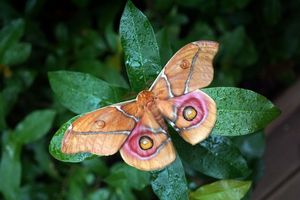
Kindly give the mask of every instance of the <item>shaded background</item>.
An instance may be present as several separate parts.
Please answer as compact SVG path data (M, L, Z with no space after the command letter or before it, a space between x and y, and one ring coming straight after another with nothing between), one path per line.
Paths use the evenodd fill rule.
M0 27L4 26L19 18L23 18L25 22L24 31L19 40L26 43L32 48L20 51L24 58L14 62L0 63L0 89L6 93L9 105L6 117L7 126L12 128L29 113L33 110L43 108L54 108L57 112L52 131L36 143L26 145L23 150L21 159L23 168L22 181L24 199L58 199L62 198L77 199L97 188L106 187L105 183L98 179L97 174L105 174L108 169L106 165L111 166L117 158L108 158L98 163L86 162L84 170L80 164L72 165L59 162L50 157L46 150L52 134L61 124L74 115L61 106L52 94L48 81L47 72L57 70L70 70L88 73L105 80L115 79L113 75L109 74L107 70L117 71L124 76L117 79L126 85L126 73L124 69L123 55L118 35L119 21L125 5L126 1L94 1L88 0L54 1L37 0L21 1L10 1L0 0ZM171 44L174 52L182 46L192 41L199 40L214 40L220 43L221 47L215 62L216 75L212 86L235 86L253 90L273 100L280 96L284 91L295 83L300 72L299 65L300 43L300 2L296 0L283 1L277 0L241 0L237 1L227 0L219 1L215 0L153 1L132 1L147 16L159 38ZM135 191L136 196L150 199L155 198L149 187L142 191ZM169 59L167 53L162 59ZM262 173L260 168L258 174Z

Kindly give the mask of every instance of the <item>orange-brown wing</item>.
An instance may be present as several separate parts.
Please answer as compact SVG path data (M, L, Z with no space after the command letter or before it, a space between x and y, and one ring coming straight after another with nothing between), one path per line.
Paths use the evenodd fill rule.
M181 137L186 141L193 145L194 145L207 138L214 126L216 119L216 105L213 99L212 99L206 94L200 90L196 90L196 91L183 95L179 97L175 97L168 100L157 100L157 104L158 108L162 114L166 117L171 125L179 132Z
M163 127L165 127L164 121L157 122L153 115L151 111L145 110L143 116L129 136L127 140L122 147L120 151L122 157L124 161L128 164L141 170L149 171L154 170L161 169L168 165L175 160L176 156L174 148L170 138L166 131Z
M188 44L182 48L171 58L162 71L153 84L150 89L158 98L162 99L166 99L182 95L195 90L206 86L210 84L213 78L213 67L212 65L213 59L218 50L218 43L209 41L196 41Z
M110 106L93 111L83 115L74 121L70 126L66 132L62 141L62 152L69 154L81 152L89 152L98 155L110 155L116 153L120 148L127 138L130 133L137 123L142 112L135 100L126 102Z

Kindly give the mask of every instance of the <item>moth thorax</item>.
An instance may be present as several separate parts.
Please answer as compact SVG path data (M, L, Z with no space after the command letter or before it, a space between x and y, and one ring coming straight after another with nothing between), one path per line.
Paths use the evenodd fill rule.
M153 102L154 98L154 96L153 92L145 90L144 90L140 92L137 97L137 100L140 105L147 105L149 103Z

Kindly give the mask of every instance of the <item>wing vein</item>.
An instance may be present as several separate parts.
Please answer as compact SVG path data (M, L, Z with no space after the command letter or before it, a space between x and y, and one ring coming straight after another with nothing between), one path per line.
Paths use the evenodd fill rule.
M192 61L189 74L188 77L188 78L185 83L185 87L184 94L188 93L189 91L189 84L194 70L195 64L196 61L198 57L201 50L201 48L198 48L198 49L193 58Z

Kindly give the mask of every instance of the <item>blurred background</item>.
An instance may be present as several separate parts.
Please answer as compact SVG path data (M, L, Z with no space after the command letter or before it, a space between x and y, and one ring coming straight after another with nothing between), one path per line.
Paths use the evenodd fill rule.
M55 99L48 82L47 71L68 70L88 73L107 81L114 79L118 82L128 86L121 45L118 33L120 20L126 1L111 1L73 0L68 1L24 0L0 0L0 26L2 30L0 37L0 88L3 107L0 111L6 122L0 117L2 132L13 130L26 115L36 109L52 108L57 112L50 132L38 141L24 145L18 163L22 167L21 183L22 199L100 199L110 195L112 190L118 194L117 187L110 189L101 179L108 176L110 169L116 158L111 158L95 161L91 160L80 164L68 164L56 161L48 153L49 142L56 129L75 114L67 110ZM174 52L187 43L198 40L217 40L221 46L214 65L216 73L212 86L234 86L249 89L259 93L274 101L282 110L282 116L267 131L267 147L263 163L261 155L248 162L258 170L256 182L262 178L254 191L253 199L283 199L287 194L292 195L288 199L296 199L297 192L294 186L300 185L299 140L300 70L299 66L300 50L300 1L296 0L281 1L277 0L221 0L187 0L183 1L175 0L147 0L133 2L149 19L159 40L170 43ZM156 199L149 186L140 191L134 190L130 198ZM128 194L122 194L114 199L129 199ZM2 139L2 149L4 149L6 140ZM165 61L169 59L167 54L162 56ZM259 148L264 150L264 142ZM0 199L5 197L0 195Z

